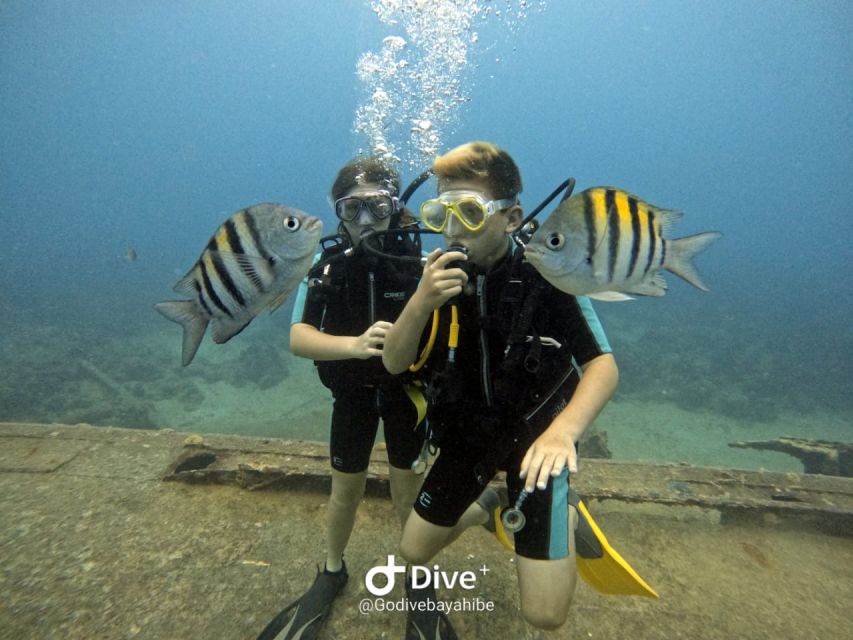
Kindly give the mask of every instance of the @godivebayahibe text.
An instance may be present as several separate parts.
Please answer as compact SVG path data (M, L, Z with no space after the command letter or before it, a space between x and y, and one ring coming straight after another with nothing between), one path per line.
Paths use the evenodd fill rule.
M476 571L471 570L459 571L442 571L436 564L432 567L411 564L408 568L414 590L430 587L437 589L452 589L457 587L472 594L452 601L430 600L411 601L405 597L390 599L384 598L394 590L398 574L405 579L407 564L398 564L394 555L388 555L386 564L379 565L372 568L365 574L365 587L374 598L365 598L360 601L359 608L362 614L368 614L374 612L418 611L461 612L494 612L494 602L486 600L474 594L479 579L490 571L485 564Z

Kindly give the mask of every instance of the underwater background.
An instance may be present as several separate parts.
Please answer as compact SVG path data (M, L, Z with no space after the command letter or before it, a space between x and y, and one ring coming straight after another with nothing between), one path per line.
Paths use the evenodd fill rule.
M230 213L257 202L279 201L322 217L330 234L336 223L326 198L336 170L356 153L381 144L400 158L405 183L429 166L432 155L473 139L493 140L514 155L524 177L523 205L530 210L568 176L577 178L578 190L597 185L617 185L659 206L685 211L675 237L715 229L725 235L696 261L710 292L703 294L670 274L666 298L595 304L621 367L620 389L597 423L616 458L797 471L801 465L783 454L728 448L728 442L791 436L846 441L853 439L853 288L850 283L853 231L849 192L853 166L853 4L841 1L595 2L438 2L343 0L132 2L0 1L0 310L0 421L79 423L326 440L331 401L310 363L289 355L290 302L223 346L206 339L191 367L180 366L180 329L152 310L193 263L213 231ZM407 84L370 63L371 53L401 69L423 69L436 82ZM436 189L429 181L412 198L413 209ZM384 105L389 118L364 118Z

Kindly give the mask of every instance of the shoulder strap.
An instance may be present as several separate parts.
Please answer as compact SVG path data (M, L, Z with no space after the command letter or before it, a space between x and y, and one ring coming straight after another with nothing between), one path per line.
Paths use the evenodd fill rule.
M541 307L541 298L548 285L529 264L522 262L520 258L513 257L513 263L510 267L510 275L502 293L498 309L501 333L506 336L507 348L527 342L527 338L534 333L533 322L535 315L546 312Z
M534 318L539 314L548 313L542 304L542 296L548 285L529 265L520 264L517 271L512 272L508 285L512 285L506 293L506 307L501 312L507 320L501 334L505 336L506 344L504 358L494 377L496 395L507 398L519 398L528 384L520 384L519 373L523 371L535 376L540 370L542 346L534 324ZM501 305L505 304L502 296Z
M525 298L525 280L522 260L523 256L519 255L514 255L509 258L510 262L506 267L509 273L507 281L503 286L497 308L496 327L493 323L492 327L497 328L502 336L511 336L513 328L520 313L522 304Z

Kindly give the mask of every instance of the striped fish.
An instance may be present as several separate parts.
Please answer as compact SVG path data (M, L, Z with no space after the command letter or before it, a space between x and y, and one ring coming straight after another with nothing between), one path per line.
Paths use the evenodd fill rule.
M603 300L629 300L628 293L650 296L664 296L667 286L661 271L668 270L700 289L708 291L692 263L693 257L722 235L717 232L707 232L677 239L668 239L670 230L682 216L681 212L654 206L625 191L610 187L595 187L576 194L560 204L534 234L525 251L525 257L549 282L562 291Z
M274 312L309 272L322 231L322 221L299 211L279 204L263 203L238 211L219 227L192 268L173 288L176 292L191 299L159 302L154 308L167 318L183 326L182 365L187 366L194 358L209 322L212 326L213 341L219 344L226 342L241 331L266 308Z

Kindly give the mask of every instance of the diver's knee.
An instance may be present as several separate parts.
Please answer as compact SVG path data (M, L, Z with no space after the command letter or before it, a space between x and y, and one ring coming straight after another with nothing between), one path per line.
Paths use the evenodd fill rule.
M400 542L399 549L401 556L405 559L407 563L417 565L423 565L428 563L431 559L432 555L426 548L412 540L407 539L405 535Z
M538 597L533 597L531 593L523 595L521 601L521 611L524 618L529 624L537 628L548 631L558 629L566 622L572 599L572 594L563 593L559 595L552 593L547 595L540 593Z
M412 512L405 526L399 545L399 551L402 556L409 564L418 565L427 565L443 546L431 535L433 531L425 530L416 525L423 524L416 512Z
M568 616L568 607L562 608L547 608L538 603L530 605L522 603L522 614L527 623L537 628L548 631L555 630L559 628L565 623Z
M358 503L362 498L365 490L366 482L366 472L351 473L333 472L330 499L333 502L341 504Z

